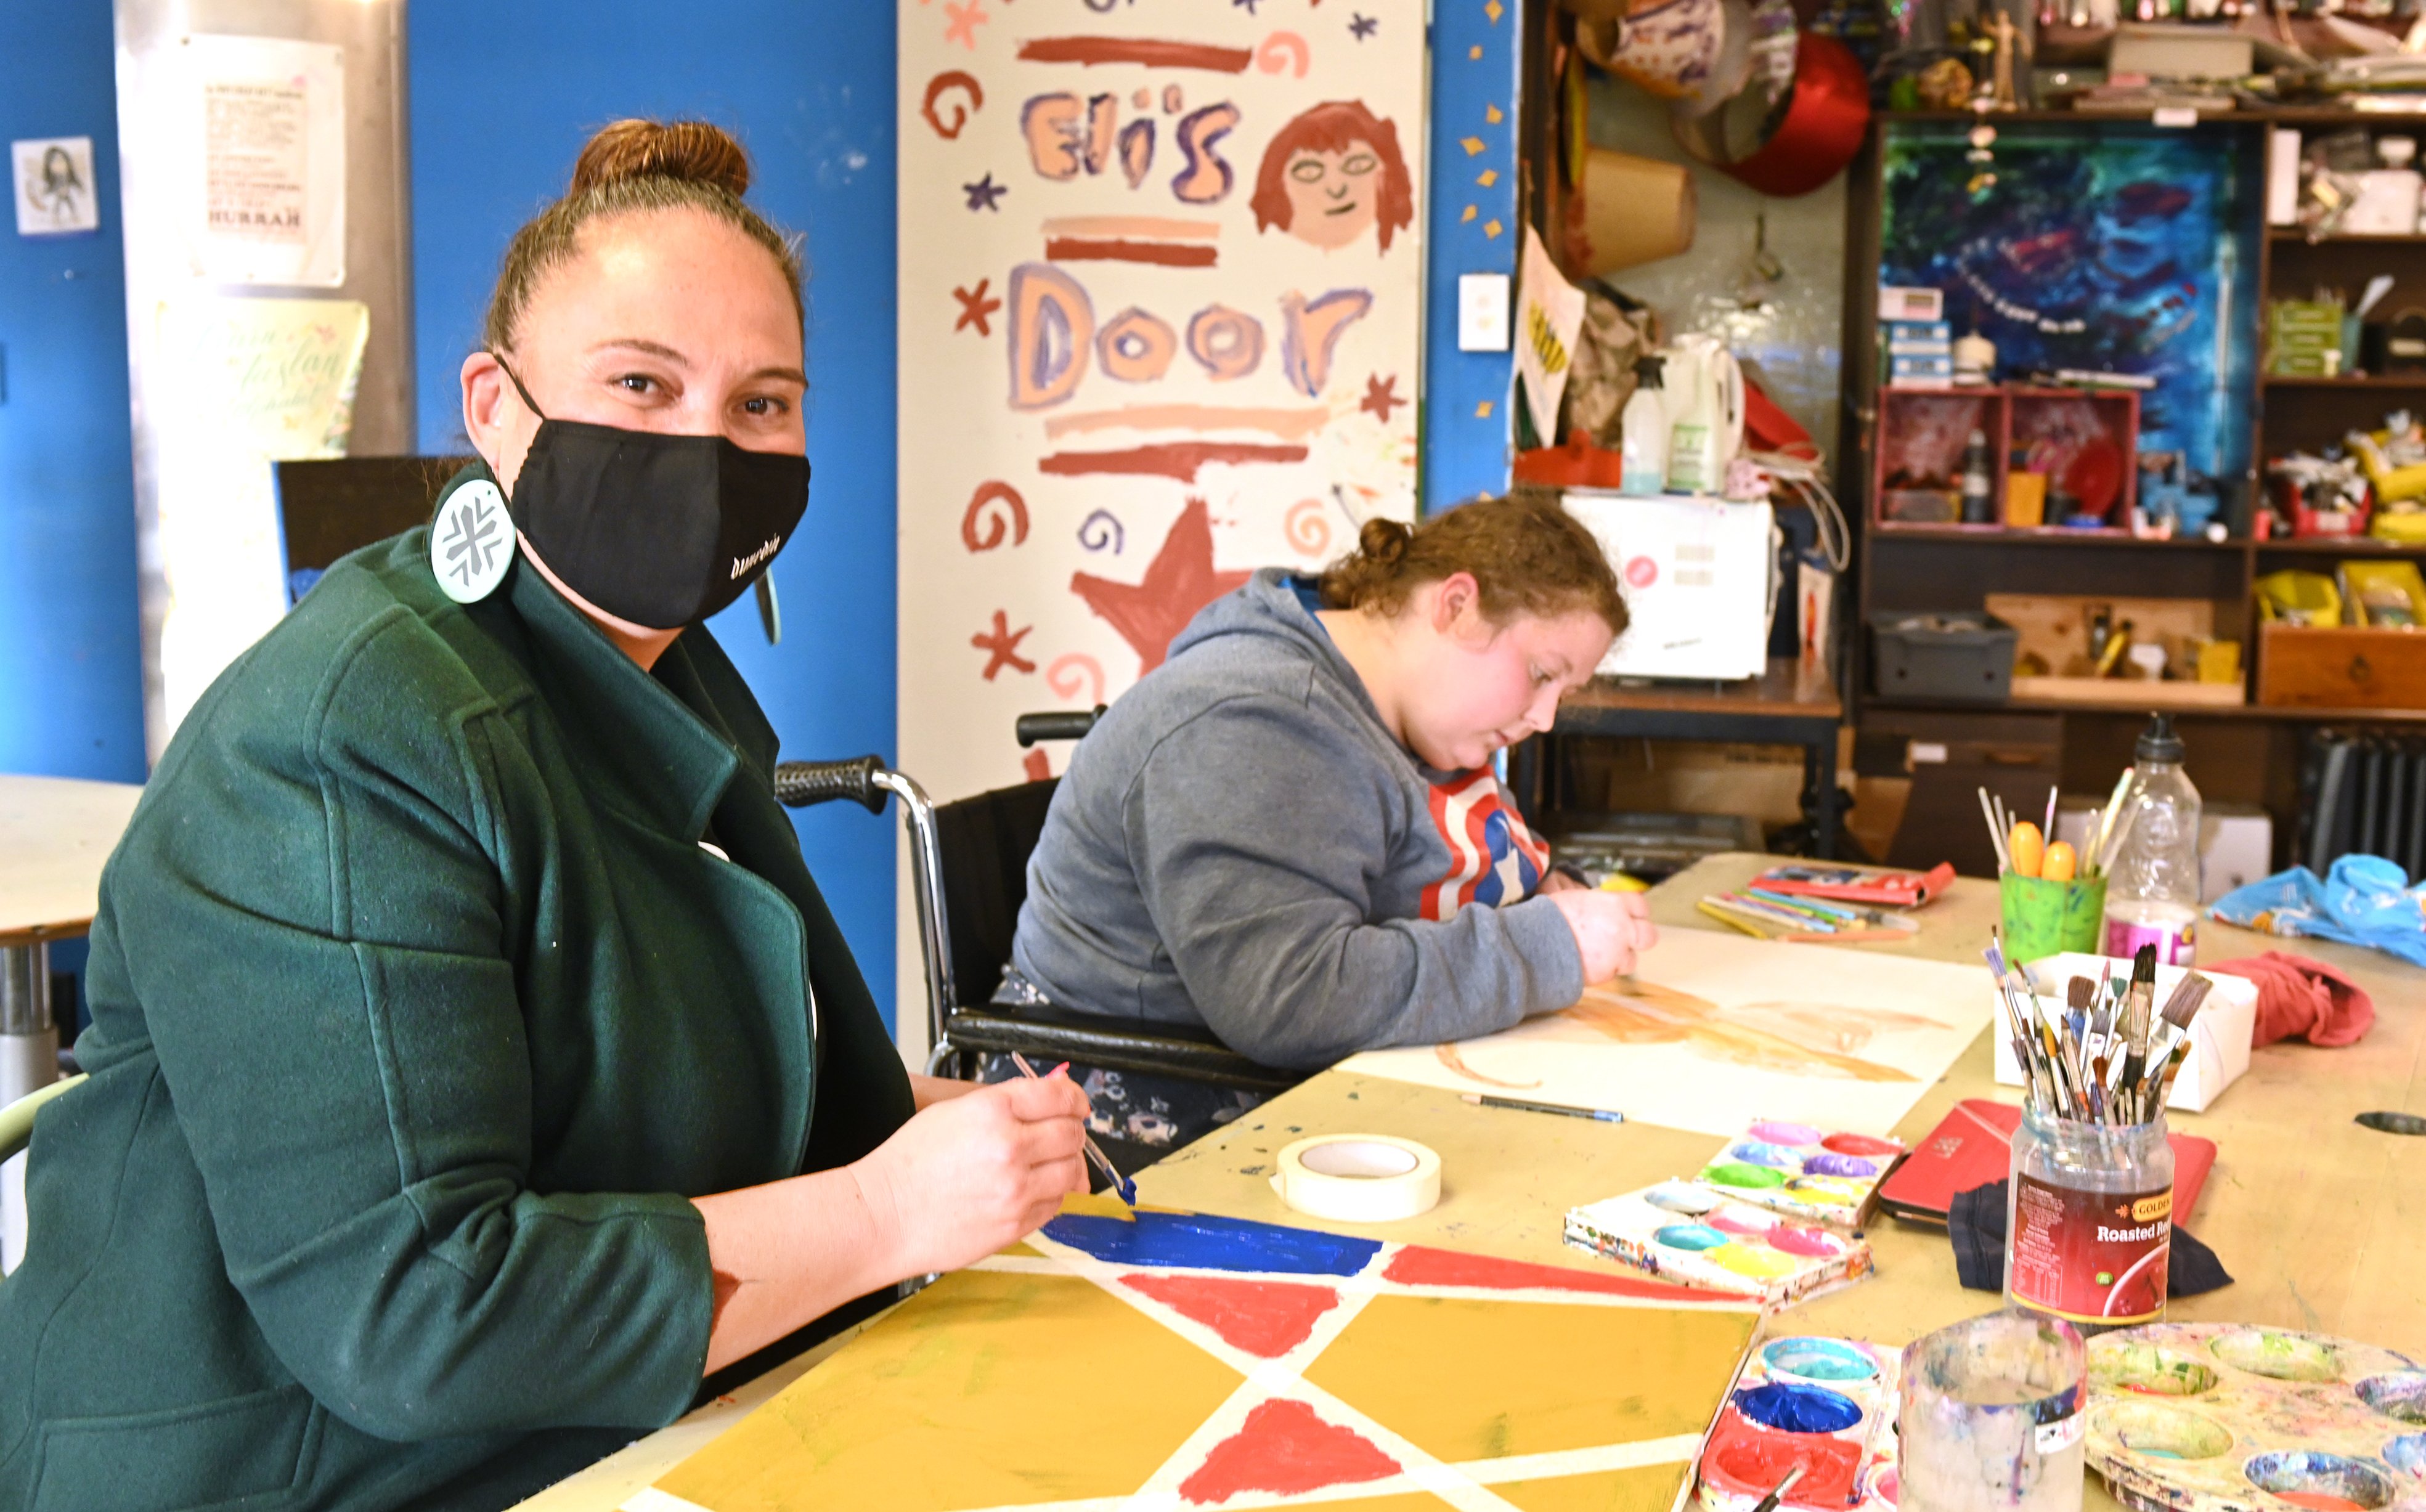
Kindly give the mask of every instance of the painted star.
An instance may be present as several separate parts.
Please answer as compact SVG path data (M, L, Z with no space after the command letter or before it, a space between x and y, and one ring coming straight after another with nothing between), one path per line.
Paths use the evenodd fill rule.
M1033 626L1024 627L1014 632L1008 627L1006 612L998 609L993 613L993 627L991 633L980 633L970 637L972 647L989 652L989 659L981 676L991 682L1006 665L1020 673L1033 673L1036 669L1035 664L1016 654L1019 642L1033 630Z
M1371 17L1359 13L1353 13L1350 27L1352 36L1361 42L1375 34L1378 29L1378 21Z
M973 52L976 48L975 27L993 19L984 13L984 0L969 0L966 5L948 3L944 7L948 19L944 40L948 43L957 41Z
M988 317L1002 308L1002 300L989 297L990 279L980 279L973 290L955 286L953 293L962 307L954 327L955 331L974 327L980 336L991 336Z
M1151 671L1164 661L1171 640L1211 601L1243 585L1252 574L1245 571L1219 571L1214 567L1209 511L1203 498L1191 498L1165 539L1140 584L1125 585L1083 572L1073 574L1070 589L1109 624L1140 655L1140 673Z
M1360 410L1373 414L1384 425L1388 425L1393 408L1407 405L1407 401L1395 394L1395 375L1386 378L1369 375L1366 394L1359 405Z
M1008 185L1000 185L994 183L989 171L978 182L962 185L966 197L966 207L973 212L984 210L998 211L997 201L1008 193Z

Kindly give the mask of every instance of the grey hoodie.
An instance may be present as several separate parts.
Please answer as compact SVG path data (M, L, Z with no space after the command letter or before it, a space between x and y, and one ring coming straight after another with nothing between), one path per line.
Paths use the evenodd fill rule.
M1075 750L1031 861L1011 963L1059 1006L1134 1022L1208 1025L1231 1049L1271 1066L1316 1069L1362 1049L1473 1037L1575 1002L1582 988L1579 950L1553 902L1528 897L1547 866L1547 849L1526 829L1491 771L1448 774L1426 768L1384 729L1361 682L1284 571L1269 570L1206 607L1171 645L1168 661L1124 695Z

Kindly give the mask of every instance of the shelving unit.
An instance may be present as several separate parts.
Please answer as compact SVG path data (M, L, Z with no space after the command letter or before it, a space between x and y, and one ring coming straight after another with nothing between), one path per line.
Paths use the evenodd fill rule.
M2298 812L2302 739L2320 724L2426 727L2426 711L2214 705L2166 698L2164 684L2146 684L2144 702L2015 698L1999 705L1890 698L1870 693L1868 625L1874 614L1978 609L1989 592L2208 601L2217 635L2241 644L2244 701L2254 691L2258 640L2252 585L2264 572L2364 556L2426 561L2426 547L2359 539L2255 540L2246 533L2266 458L2331 442L2414 395L2426 404L2426 372L2328 378L2269 378L2259 371L2245 396L2251 466L2226 493L2227 539L2142 539L2119 531L1877 523L1873 495L1879 386L1875 344L1886 135L1914 122L1974 124L1982 119L1962 112L1882 112L1852 171L1846 278L1846 394L1840 491L1858 520L1856 624L1845 668L1859 764L1869 772L1892 771L1921 751L1906 828L1933 830L1889 859L1912 865L1945 857L1950 826L1981 782L2014 800L2058 783L2069 792L2105 791L2151 708L2163 708L2191 727L2191 769L2209 799L2258 803L2273 815L2278 862L2287 863ZM2295 229L2253 226L2257 298L2237 340L2262 343L2264 303L2326 283L2356 291L2373 272L2396 274L2385 311L2426 305L2426 234L2327 238L2313 244ZM2208 114L2186 129L2239 144L2252 171L2245 215L2263 217L2267 126L2426 133L2426 117L2296 107ZM2151 130L2151 117L2037 110L1987 115L1985 124L2079 131ZM1962 805L1924 802L1923 783L1961 794Z

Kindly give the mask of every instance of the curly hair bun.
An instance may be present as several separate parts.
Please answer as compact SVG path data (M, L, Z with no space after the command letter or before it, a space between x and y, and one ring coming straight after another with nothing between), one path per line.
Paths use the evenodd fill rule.
M747 192L751 180L750 161L744 149L729 133L708 122L695 121L661 121L628 118L602 127L584 146L575 164L569 194L574 198L609 184L634 179L661 178L713 186L739 199Z
M1406 523L1384 518L1374 518L1365 523L1358 534L1358 554L1372 563L1384 567L1393 567L1406 555L1414 533Z

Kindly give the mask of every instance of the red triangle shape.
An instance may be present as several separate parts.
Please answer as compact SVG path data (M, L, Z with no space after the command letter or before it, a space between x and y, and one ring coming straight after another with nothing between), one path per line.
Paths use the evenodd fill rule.
M1156 1276L1131 1272L1121 1279L1125 1285L1209 1327L1232 1346L1261 1358L1279 1358L1306 1339L1318 1316L1339 1304L1338 1293L1332 1287L1291 1283L1236 1280L1189 1276Z
M1400 1465L1353 1430L1324 1422L1303 1402L1276 1398L1257 1405L1247 1416L1238 1433L1216 1445L1200 1467L1179 1488L1183 1498L1200 1505L1219 1503L1242 1492L1297 1493L1325 1487L1375 1480L1399 1472Z

